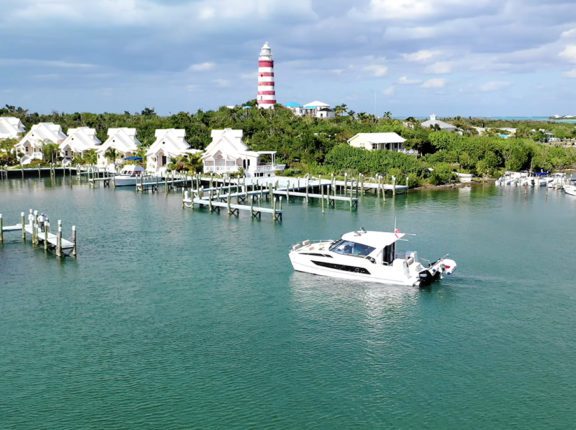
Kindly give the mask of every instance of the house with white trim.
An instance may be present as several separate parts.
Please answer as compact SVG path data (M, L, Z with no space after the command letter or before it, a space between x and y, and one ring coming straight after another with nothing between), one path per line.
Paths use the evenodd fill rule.
M250 151L246 145L242 141L243 134L242 130L228 128L221 130L212 130L211 134L212 140L205 150L202 159L205 173L228 174L243 171L247 177L275 176L276 171L284 170L285 165L280 165L275 163L275 157L276 151Z
M100 167L110 168L122 163L124 157L135 156L138 149L141 144L136 137L136 128L110 128L107 133L108 137L104 143L97 149L97 166ZM109 150L115 150L116 156L114 160L109 160L106 156Z
M60 154L63 158L72 160L75 155L82 155L85 151L98 149L102 142L98 138L96 135L96 131L94 128L84 127L80 127L76 128L69 128L66 139L59 145L60 150Z
M358 133L348 140L348 142L352 147L361 148L371 151L376 150L387 150L399 152L407 152L404 147L404 142L407 140L394 132L381 132L377 133Z
M317 100L306 104L301 107L303 111L305 116L310 116L312 117L325 119L328 118L335 118L335 113L331 108L329 104Z
M431 114L428 120L425 121L421 123L421 126L425 128L437 128L442 131L448 131L452 132L457 130L457 127L451 124L437 119L437 118L435 114Z
M186 133L184 129L157 129L155 132L155 141L146 152L147 163L146 168L147 171L155 174L163 174L167 171L167 166L177 157L188 154L193 154L202 152L202 151L190 148L185 139Z
M0 117L0 140L5 139L14 139L19 137L26 132L25 127L19 118L13 117Z
M65 140L67 136L62 130L60 125L52 123L39 123L32 126L28 133L15 145L14 150L18 153L23 154L20 160L21 165L25 165L30 163L35 159L43 160L43 148L45 144L54 144L58 145Z

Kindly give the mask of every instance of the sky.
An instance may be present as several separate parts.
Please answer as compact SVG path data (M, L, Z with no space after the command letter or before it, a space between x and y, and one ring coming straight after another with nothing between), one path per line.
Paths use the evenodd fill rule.
M322 101L331 105L346 104L351 110L379 115L390 111L394 117L419 116L528 116L576 114L576 0L156 0L1 0L0 23L0 105L13 105L39 112L138 112L149 106L164 116L182 111L213 110L221 106L241 104L256 97L258 55L262 45L268 40L275 61L276 91L278 103Z

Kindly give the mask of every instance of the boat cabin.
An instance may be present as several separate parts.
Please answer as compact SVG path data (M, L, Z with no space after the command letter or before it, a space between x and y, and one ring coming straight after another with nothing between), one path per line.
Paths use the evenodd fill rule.
M353 232L344 234L340 240L334 242L329 249L332 252L343 255L354 256L373 259L378 262L385 265L391 265L396 257L396 242L401 239L404 235L403 233L395 233L368 231L362 231Z

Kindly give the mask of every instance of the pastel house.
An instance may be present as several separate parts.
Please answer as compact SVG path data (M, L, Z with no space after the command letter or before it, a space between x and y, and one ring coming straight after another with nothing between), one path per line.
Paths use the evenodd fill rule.
M201 150L191 149L185 139L186 133L184 129L157 129L155 132L155 142L151 145L146 154L147 163L146 170L153 173L161 174L166 172L168 164L177 157L188 154L200 153Z
M65 140L67 136L62 130L61 126L53 123L40 123L32 126L28 133L15 145L14 150L18 153L22 154L20 161L21 164L25 165L31 163L34 159L42 160L43 156L43 147L47 144L54 144L59 145Z
M77 128L68 128L68 135L64 141L59 145L60 149L60 153L63 158L71 159L76 155L80 155L89 150L96 150L102 143L96 135L96 131L94 128L84 127Z
M246 145L242 142L243 131L235 129L225 129L221 130L212 130L211 134L212 140L205 150L202 157L204 173L229 174L243 171L247 177L251 177L274 176L276 172L284 169L286 165L279 165L275 163L275 157L276 151L250 151Z
M405 152L404 143L406 140L395 132L381 132L379 133L358 133L348 140L349 144L354 147L361 148L372 151L375 150L387 150L401 152Z
M430 115L429 119L421 123L421 126L425 128L434 128L443 131L456 131L457 127L451 124L437 119L436 114L431 114L433 115Z
M20 137L25 131L25 127L19 118L13 117L0 117L0 140L5 139L15 139Z
M108 137L104 143L97 149L97 165L100 167L104 167L109 168L121 163L125 157L131 156L135 156L138 149L141 144L136 137L136 128L110 128L107 133Z

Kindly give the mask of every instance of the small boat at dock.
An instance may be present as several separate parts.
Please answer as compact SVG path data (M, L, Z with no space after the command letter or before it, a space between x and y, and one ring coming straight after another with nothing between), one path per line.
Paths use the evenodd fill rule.
M142 166L134 164L128 164L121 168L119 175L118 173L113 177L114 181L114 186L118 187L123 186L136 186L137 183L142 183L156 182L158 178L150 176L146 176L145 170Z
M454 260L443 257L427 265L423 265L418 259L416 252L396 253L396 245L405 235L397 230L392 232L368 231L362 230L345 233L339 240L312 241L308 240L293 245L289 255L294 270L298 271L344 279L367 281L388 284L424 287L441 278L446 274L452 274L457 266Z

